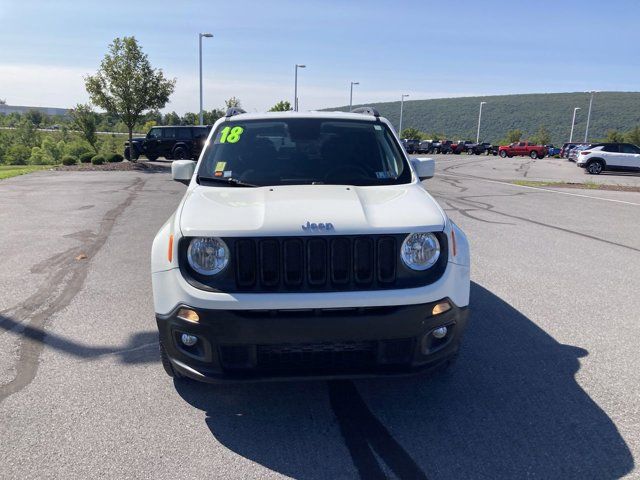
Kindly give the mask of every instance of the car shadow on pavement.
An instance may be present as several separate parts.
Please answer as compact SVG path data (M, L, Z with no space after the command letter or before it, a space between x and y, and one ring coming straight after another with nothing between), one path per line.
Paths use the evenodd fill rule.
M160 358L158 350L158 334L156 330L137 332L130 336L126 344L118 346L97 346L87 345L44 329L23 324L11 317L0 314L0 333L9 332L20 337L21 341L44 344L47 348L51 348L78 358L89 360L108 355L117 357L120 362L127 364L134 364L159 362ZM20 360L33 361L32 357Z
M524 315L483 287L473 283L471 299L472 316L459 359L450 371L431 377L420 376L348 381L208 385L185 381L175 381L176 390L185 401L206 413L206 424L215 438L233 452L270 469L295 478L340 478L358 476L362 478L383 478L392 472L399 478L580 478L614 479L623 476L633 469L635 460L613 422L576 381L575 376L587 351L577 347L560 344Z

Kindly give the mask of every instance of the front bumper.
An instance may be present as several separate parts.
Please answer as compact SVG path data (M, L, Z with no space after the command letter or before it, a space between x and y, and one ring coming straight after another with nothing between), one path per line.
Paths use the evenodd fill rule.
M196 309L201 320L196 324L177 317L178 307L167 315L156 315L161 341L174 368L182 375L206 382L276 379L352 377L415 373L437 367L457 353L467 321L468 309L454 306L446 312L433 316L432 311L437 302L423 304L396 306L329 309L283 310L214 310ZM179 339L183 333L194 335L199 339L194 347L185 347ZM447 335L440 339L435 338L433 330L442 326L447 326Z

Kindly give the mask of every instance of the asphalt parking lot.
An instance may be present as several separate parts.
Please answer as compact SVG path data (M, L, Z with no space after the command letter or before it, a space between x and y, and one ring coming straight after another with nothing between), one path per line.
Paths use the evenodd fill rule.
M0 182L0 293L0 478L330 478L558 478L567 479L640 477L635 461L640 454L640 360L638 353L640 296L640 193L536 188L503 183L516 178L542 179L550 171L565 182L564 166L543 169L544 162L568 163L564 160L508 159L435 155L438 175L424 184L469 237L472 251L472 316L461 355L453 369L440 376L349 381L239 384L212 386L171 381L160 367L149 274L149 252L152 239L179 201L184 188L164 173L114 172L39 172ZM640 185L640 176L601 176L597 179ZM583 182L583 171L569 163Z

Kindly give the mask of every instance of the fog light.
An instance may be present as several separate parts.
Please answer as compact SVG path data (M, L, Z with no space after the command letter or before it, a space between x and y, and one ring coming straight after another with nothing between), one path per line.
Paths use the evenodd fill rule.
M437 339L441 339L445 337L446 336L448 332L448 328L446 326L442 326L442 327L437 328L432 332L433 336Z
M181 341L185 346L190 347L194 346L197 342L197 337L189 334L183 333L181 336Z
M177 314L178 318L194 323L198 323L199 321L199 316L197 312L191 309L185 308L180 308Z
M445 312L451 309L452 308L449 302L448 301L444 301L435 305L432 310L432 315L437 315Z

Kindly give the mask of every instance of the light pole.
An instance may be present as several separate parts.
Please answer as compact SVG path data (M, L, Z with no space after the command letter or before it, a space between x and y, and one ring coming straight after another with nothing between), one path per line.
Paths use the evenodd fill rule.
M572 123L571 128L569 143L573 142L572 141L574 129L575 124L576 112L582 108L578 107L575 107L573 113Z
M294 98L294 111L298 111L298 105L297 86L298 72L298 68L306 68L306 65L302 64L296 64L295 67L295 77Z
M478 125L477 132L476 143L479 143L480 133L480 129L482 113L482 108L484 104L486 104L485 100L480 102L479 112Z
M403 108L404 98L409 97L409 94L402 94L401 97L401 106L400 113L399 128L398 135L401 136L402 129L403 113Z
M590 98L588 114L586 127L585 132L584 142L587 143L588 133L589 129L591 112L595 91L590 91L592 92L587 92L591 94Z
M210 38L214 36L210 33L199 33L199 93L199 97L200 101L199 104L199 121L200 125L203 125L203 90L202 67L202 37Z
M351 82L350 87L350 97L349 110L351 113L352 109L353 89L354 84L355 85L359 85L359 82Z

